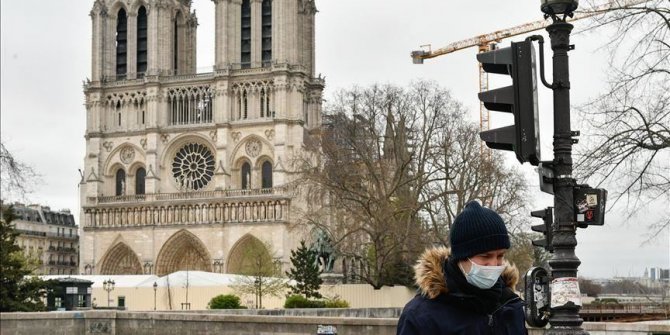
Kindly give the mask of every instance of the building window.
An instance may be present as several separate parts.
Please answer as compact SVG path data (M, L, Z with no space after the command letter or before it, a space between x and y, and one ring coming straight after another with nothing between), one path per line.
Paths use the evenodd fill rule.
M179 58L179 23L181 20L181 12L177 12L173 25L173 71L175 75L178 74L178 70L179 68L178 64Z
M241 68L250 68L251 64L251 11L250 0L243 0L241 7Z
M248 117L248 104L247 93L248 92L244 91L242 99L243 115L243 119L247 119Z
M260 97L261 113L261 117L271 117L269 109L270 105L269 101L269 97L268 93L266 89L261 89Z
M126 180L125 182L126 175L124 170L120 169L116 172L115 194L117 196L125 195L125 191L126 185L125 186Z
M140 168L136 171L135 186L135 194L145 194L145 182L146 172L144 168Z
M142 77L147 70L148 39L147 37L148 25L147 13L145 7L141 6L139 9L137 17L137 69L138 77Z
M171 110L169 123L172 125L191 124L195 124L212 123L214 91L211 87L201 86L199 87L185 87L168 90L168 100Z
M263 67L270 66L272 58L272 0L263 0L262 5L262 61Z
M172 171L173 177L180 190L199 190L205 187L211 181L213 177L215 161L214 156L210 150L205 145L194 143L189 143L184 146L176 153L172 163Z
M272 164L268 161L267 161L262 164L262 188L271 188L273 183L272 178Z
M250 183L251 181L251 168L249 163L245 162L242 166L241 171L241 188L244 189L250 189L251 187Z
M125 9L120 9L118 13L117 19L116 36L116 72L117 78L121 79L125 78L127 71L127 15Z

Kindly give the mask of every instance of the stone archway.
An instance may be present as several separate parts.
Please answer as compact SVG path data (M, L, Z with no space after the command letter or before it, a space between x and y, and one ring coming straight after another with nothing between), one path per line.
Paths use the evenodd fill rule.
M155 273L159 276L166 275L177 271L188 270L203 271L212 272L212 263L210 255L205 246L198 237L186 230L180 230L169 238L162 247L157 257Z
M227 273L249 275L258 275L271 276L275 275L276 266L266 244L254 236L247 234L240 239L231 250L227 262Z
M120 241L108 250L101 263L99 274L104 275L126 275L143 274L141 264L139 259L135 252L127 245Z

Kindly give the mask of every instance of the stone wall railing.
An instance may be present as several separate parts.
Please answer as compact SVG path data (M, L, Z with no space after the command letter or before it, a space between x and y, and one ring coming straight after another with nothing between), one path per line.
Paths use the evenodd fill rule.
M216 334L221 335L244 334L291 334L300 335L315 334L319 325L335 326L338 335L395 335L397 318L367 318L345 317L301 316L235 315L217 314L202 310L198 313L160 312L94 311L39 313L0 313L1 335L65 334L79 335L98 334L132 334L136 335L153 334L173 335L182 334ZM613 323L584 323L583 328L592 335L646 335L670 333L670 321L660 321L655 323L639 324ZM529 335L544 334L544 329L529 329Z
M176 200L226 198L247 198L262 197L265 199L269 196L285 197L289 194L288 187L273 187L275 188L253 189L221 190L189 192L165 193L155 193L132 195L110 196L88 197L89 204L133 203L138 202L172 201Z
M211 200L192 204L172 205L168 204L162 205L141 205L117 207L90 207L84 208L85 217L84 228L109 228L139 226L154 226L178 224L207 224L237 222L266 222L289 221L289 214L290 200L285 198L260 201L239 201L233 202L229 201Z

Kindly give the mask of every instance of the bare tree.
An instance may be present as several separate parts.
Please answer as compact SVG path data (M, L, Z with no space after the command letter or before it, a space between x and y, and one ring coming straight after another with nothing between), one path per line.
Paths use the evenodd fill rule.
M315 146L308 151L313 156L303 158L299 164L308 198L313 199L304 216L307 222L327 232L341 258L353 259L362 264L354 276L376 288L386 285L411 284L413 274L411 268L418 255L425 247L435 244L446 244L450 222L468 200L480 198L487 205L511 213L522 207L522 196L525 185L520 174L509 171L483 157L479 149L478 132L475 126L465 121L465 112L459 103L452 99L450 93L433 82L417 81L405 89L389 85L377 85L340 91L326 108L325 126ZM498 198L501 194L512 197L506 199Z
M611 56L608 71L608 89L592 102L580 108L581 115L588 122L589 128L575 167L581 178L587 178L599 185L606 184L614 196L609 203L611 208L619 203L625 203L630 218L653 199L666 204L670 197L670 2L666 0L655 0L632 6L616 6L594 20L593 28L608 27L613 30L612 37L606 44ZM660 221L652 224L652 237L670 226L670 210L666 205Z
M262 309L263 305L262 301L264 296L270 295L271 296L279 297L287 290L286 280L282 278L282 274L279 263L274 259L273 254L274 254L272 245L268 243L256 242L245 249L239 262L240 272L243 276L237 277L231 286L236 293L243 295L249 295L254 296L255 302L254 307L257 309Z
M4 143L0 142L0 191L3 198L10 197L24 198L27 193L30 193L35 182L39 181L39 176L32 167L16 159L8 149L6 148Z

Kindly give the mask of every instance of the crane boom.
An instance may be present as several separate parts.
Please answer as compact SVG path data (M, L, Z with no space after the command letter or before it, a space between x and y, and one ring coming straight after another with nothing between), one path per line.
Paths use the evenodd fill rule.
M475 46L479 46L481 51L485 50L487 45L494 42L500 42L502 39L538 30L546 27L552 22L545 20L536 21L478 36L448 44L447 46L434 50L420 50L412 51L411 55L415 64L422 64L424 59L429 59L471 47ZM636 5L650 1L651 0L626 0L624 1L611 1L605 4L582 11L575 12L574 16L566 20L569 22L593 16L604 13L610 10L615 6L619 6L624 8Z

